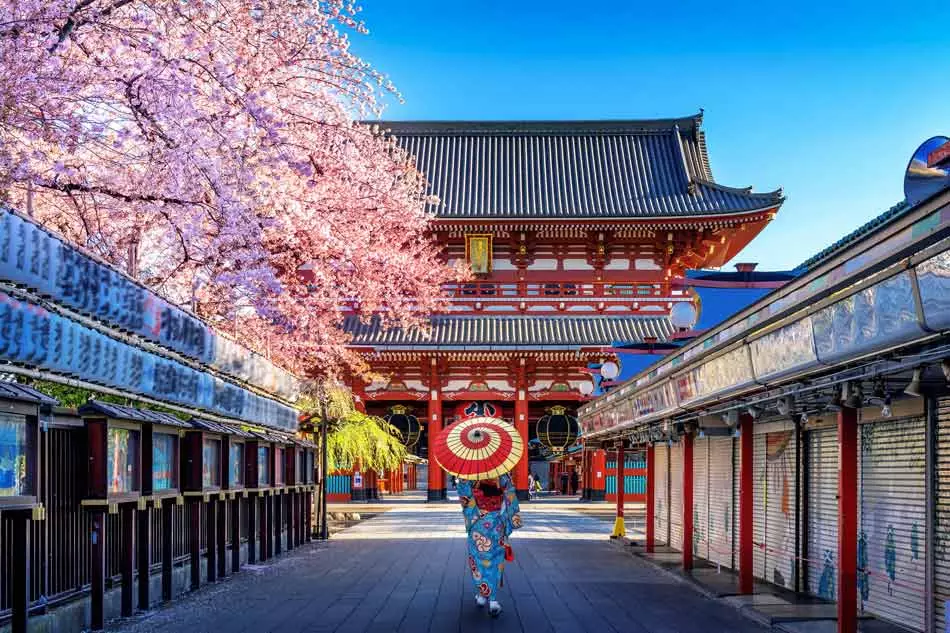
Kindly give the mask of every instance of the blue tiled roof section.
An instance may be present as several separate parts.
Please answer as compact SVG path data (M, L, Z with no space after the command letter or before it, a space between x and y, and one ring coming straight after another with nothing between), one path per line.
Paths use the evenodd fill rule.
M59 401L28 386L12 382L6 382L0 381L0 399L12 400L42 405L57 406Z
M114 419L136 422L159 424L184 428L192 428L191 424L167 413L114 404L95 400L91 400L79 407L78 412L81 417L90 417L99 415Z
M799 272L804 273L853 243L882 226L902 216L913 207L905 201L901 201L883 213L810 258L798 266L795 270Z
M766 282L789 282L800 274L795 271L753 271L749 272L731 271L697 270L686 270L686 278L705 281L747 283Z
M240 437L253 437L251 433L247 432L236 426L223 424L210 420L196 417L192 417L189 421L192 426L196 428L215 433L230 435L234 435Z
M557 218L570 219L704 216L763 211L777 207L784 200L781 191L754 194L750 188L729 188L713 182L700 115L676 119L616 121L452 122L443 121L379 122L380 127L392 134L398 144L415 157L417 168L426 175L430 192L440 200L430 210L441 219L508 219Z

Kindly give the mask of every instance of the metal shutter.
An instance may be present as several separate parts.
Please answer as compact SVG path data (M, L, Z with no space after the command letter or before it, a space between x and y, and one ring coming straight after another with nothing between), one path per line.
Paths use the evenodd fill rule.
M676 443L670 447L670 506L669 510L670 524L670 547L681 551L683 545L682 540L683 536L682 521L683 477L683 450L682 443Z
M836 426L808 431L805 441L807 446L807 521L807 587L809 593L834 602L837 598L837 536L838 504L837 497L838 475L838 447Z
M935 465L936 472L934 544L934 575L935 623L945 623L947 615L945 605L950 598L950 398L938 399L937 443Z
M705 559L709 559L709 542L708 538L709 512L709 505L708 438L696 438L694 442L693 467L693 555Z
M657 444L655 448L655 458L654 475L655 479L654 498L654 519L655 539L656 543L668 544L669 540L669 479L668 475L669 465L669 448L667 444Z
M925 548L926 510L925 423L922 417L901 420L892 420L863 424L860 429L860 522L858 542L858 584L862 610L910 628L923 631L925 615Z
M733 567L733 551L734 543L733 518L735 513L733 483L733 438L729 437L709 438L709 521L709 560L729 568Z
M754 436L753 445L753 470L754 474L753 501L753 575L758 578L769 580L765 571L766 556L767 490L766 441L766 434L762 433Z
M794 588L795 530L796 468L797 454L794 430L767 433L765 452L766 482L765 577L769 582L788 588Z

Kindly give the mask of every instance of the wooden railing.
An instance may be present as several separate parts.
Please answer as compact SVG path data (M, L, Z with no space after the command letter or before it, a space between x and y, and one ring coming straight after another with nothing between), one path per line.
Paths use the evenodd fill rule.
M624 283L606 282L539 282L503 283L483 281L475 281L445 285L444 290L450 298L457 299L500 298L545 298L618 297L648 300L657 300L671 297L671 289L669 284Z

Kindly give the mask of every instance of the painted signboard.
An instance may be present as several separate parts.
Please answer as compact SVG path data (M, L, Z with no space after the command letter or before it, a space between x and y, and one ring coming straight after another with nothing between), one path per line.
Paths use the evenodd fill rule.
M197 370L182 363L120 341L33 303L20 300L0 291L0 360L62 375L160 400L197 408L240 420L295 430L297 426L297 411L290 406L254 393L240 386L207 372Z
M222 336L196 317L173 305L131 279L80 251L31 221L5 208L0 208L0 278L85 316L93 318L122 332L136 335L286 400L293 401L299 396L299 382L293 375L259 355Z

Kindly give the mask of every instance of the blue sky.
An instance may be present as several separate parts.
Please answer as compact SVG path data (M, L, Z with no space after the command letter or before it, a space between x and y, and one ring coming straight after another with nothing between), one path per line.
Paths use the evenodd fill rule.
M788 200L774 221L737 259L773 269L791 267L902 199L903 170L917 145L930 136L950 133L950 85L948 81L950 4L926 3L697 2L522 2L431 0L367 0L363 15L371 35L354 38L354 50L392 78L404 95L405 104L391 104L384 117L395 119L580 119L684 116L703 108L714 177L721 184L767 190L782 186Z

